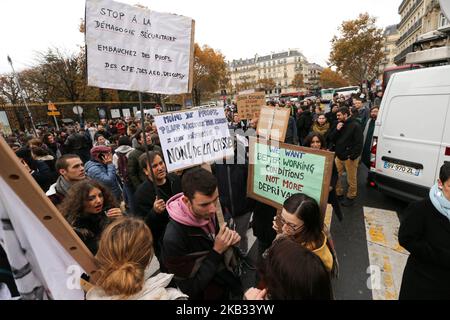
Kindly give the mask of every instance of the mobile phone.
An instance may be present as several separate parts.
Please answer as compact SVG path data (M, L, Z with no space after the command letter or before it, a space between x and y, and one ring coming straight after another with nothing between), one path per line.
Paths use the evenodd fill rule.
M105 216L109 216L107 215L108 211L112 208L108 207L105 207L102 212L103 212L103 213Z

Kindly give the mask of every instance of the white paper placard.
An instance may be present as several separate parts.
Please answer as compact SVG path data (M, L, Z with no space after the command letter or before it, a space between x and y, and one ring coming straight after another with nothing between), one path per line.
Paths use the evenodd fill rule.
M179 15L164 13L160 13L109 0L86 0L86 34L88 77L88 85L97 87L124 90L168 94L179 94L188 92L189 79L192 29L192 19Z
M223 108L206 108L160 115L155 116L155 122L157 126L166 165L169 172L175 171L229 157L234 156L234 143L230 135Z
M112 109L110 110L111 114L111 117L112 119L119 118L121 117L120 112L120 110L118 109Z
M129 117L127 118L131 117L131 114L130 109L122 109L122 113L125 118Z

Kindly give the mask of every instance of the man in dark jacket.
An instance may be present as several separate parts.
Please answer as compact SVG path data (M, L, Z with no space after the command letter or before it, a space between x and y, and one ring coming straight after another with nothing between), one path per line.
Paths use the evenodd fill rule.
M149 156L151 163L150 167L147 156L145 153L140 156L139 160L141 167L147 178L137 189L134 196L135 214L143 218L152 231L154 247L156 256L160 258L161 247L162 241L166 227L169 221L169 216L166 209L166 202L175 195L181 192L181 179L175 174L167 174L166 167L162 155L157 152L149 152ZM157 188L155 191L155 185L152 180L154 177ZM153 175L150 171L150 168L153 172Z
M348 190L346 200L341 204L344 206L350 206L354 204L354 200L357 195L357 172L359 161L363 146L363 136L361 127L358 122L350 117L350 113L348 107L341 107L337 113L337 117L339 122L334 130L330 134L330 139L335 145L335 150L336 158L335 162L339 175L339 179L336 185L336 192L337 196L342 198L344 193L341 182L342 174L345 170L347 173Z
M141 130L141 132L137 134L136 133L136 137L138 144L134 151L131 152L128 157L128 176L130 183L131 188L134 193L140 185L146 180L146 176L141 168L139 161L140 156L145 153L144 136ZM148 147L148 151L155 151L162 152L160 147L152 144L151 134L148 131L145 135L147 140L146 140Z
M188 171L184 174L182 180L182 188L183 192L171 198L167 204L167 210L171 219L167 227L163 240L162 261L168 272L173 273L175 281L179 288L193 300L209 300L242 299L243 292L239 277L235 275L229 265L225 263L225 252L240 241L240 237L236 231L230 229L224 225L219 229L216 216L218 194L216 178L207 170L199 168Z
M310 131L311 127L313 123L313 117L311 112L307 106L302 106L302 111L298 120L297 121L297 131L300 145L303 145L304 139L306 138Z
M83 163L89 162L89 142L83 133L76 133L75 129L70 129L68 137L64 144L65 153L76 154L82 159Z

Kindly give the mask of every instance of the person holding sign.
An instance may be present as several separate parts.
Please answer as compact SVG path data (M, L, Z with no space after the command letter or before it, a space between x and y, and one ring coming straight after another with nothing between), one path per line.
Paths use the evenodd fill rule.
M63 202L59 207L60 211L65 217L74 230L94 255L98 248L98 241L105 226L111 222L113 218L122 217L122 212L118 207L116 201L111 193L105 186L94 180L84 180L72 186Z
M208 170L197 168L184 173L182 180L182 188L183 192L171 198L167 203L167 210L171 219L167 227L163 241L162 262L169 272L175 274L177 286L193 300L217 300L242 299L243 289L239 278L226 263L224 253L231 247L239 243L240 237L237 232L228 228L225 223L219 230L216 215L218 195L217 180Z
M175 195L181 192L181 182L180 177L172 173L168 175L163 157L159 152L149 152L149 161L146 154L142 154L139 158L140 165L147 178L137 189L134 196L135 210L136 215L143 218L151 229L154 240L155 255L160 258L161 245L165 230L169 220L169 216L166 209L166 202ZM155 190L155 183L157 187Z
M300 245L310 250L318 256L322 261L327 271L334 275L337 271L336 258L333 248L325 231L325 227L320 213L320 209L316 201L305 194L297 193L285 200L282 211L280 216L281 226L277 223L275 216L273 223L273 228L278 234L273 245L281 238L289 237L296 241Z

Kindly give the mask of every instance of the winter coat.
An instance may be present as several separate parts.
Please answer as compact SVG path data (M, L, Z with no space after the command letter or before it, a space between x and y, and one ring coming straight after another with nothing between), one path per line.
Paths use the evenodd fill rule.
M122 192L121 187L118 181L118 178L116 174L116 170L113 164L111 163L107 165L93 160L91 160L86 163L85 168L86 175L91 178L101 183L110 189L116 199L120 201L122 197Z
M224 261L224 256L213 250L214 242L214 237L207 234L203 227L188 225L175 221L176 216L191 216L191 219L195 219L187 207L182 201L182 193L170 199L166 206L171 219L167 226L163 242L162 257L163 263L169 272L174 274L177 286L193 300L227 300L231 297L237 297L242 298L242 287L239 278L226 268ZM214 233L217 234L219 230L218 223L215 228Z
M294 117L289 117L288 125L284 142L288 144L298 144L298 136L296 123Z
M154 255L144 273L145 282L141 291L133 295L126 298L126 300L185 300L189 297L177 289L168 287L173 277L173 274L160 273L160 265L158 260ZM98 287L94 287L86 293L86 300L121 300L124 298L120 296L108 296L102 288Z
M97 253L99 240L104 229L113 219L109 219L106 215L102 213L98 214L94 214L82 213L73 224L72 226L74 230L83 242L92 253L94 255Z
M326 141L330 127L330 123L326 122L322 125L320 125L317 121L313 124L312 128L312 132L322 135Z
M75 154L79 156L83 162L84 163L88 161L89 159L89 152L90 148L89 147L89 143L84 135L80 133L75 133L70 135L69 135L64 144L64 149L66 154Z
M153 183L147 178L137 189L134 195L135 213L138 216L143 218L149 227L151 229L154 241L155 254L159 257L160 253L161 244L166 227L169 221L169 216L166 210L162 214L158 214L152 209L156 198ZM171 188L171 193L166 195L161 188L158 188L158 197L166 202L175 195L181 192L181 182L180 177L174 174L168 174L166 179L169 181Z
M338 158L342 161L349 160L347 159L353 160L357 159L361 154L363 147L363 135L361 127L357 121L353 119L349 118L344 124L340 131L336 128L331 132L329 138L335 145L335 153Z
M399 232L399 244L411 253L404 270L402 283L399 298L403 300L420 299L431 299L435 300L440 299L450 299L450 221L436 209L429 198L413 203L405 210L403 219L401 221Z
M235 217L243 215L249 212L253 211L254 200L247 198L247 188L248 164L215 164L213 170L218 182L218 187L220 198L220 202L223 208L223 212L231 215L231 217Z
M301 112L299 119L297 121L297 131L299 138L300 141L303 141L309 133L312 125L313 124L313 120L312 113L308 110Z

